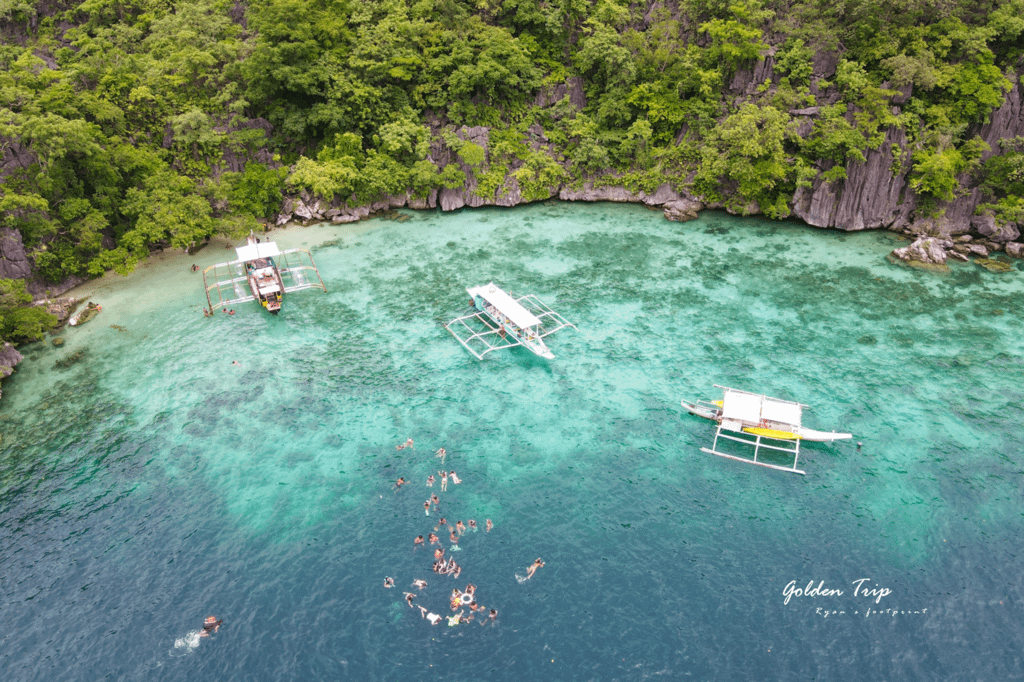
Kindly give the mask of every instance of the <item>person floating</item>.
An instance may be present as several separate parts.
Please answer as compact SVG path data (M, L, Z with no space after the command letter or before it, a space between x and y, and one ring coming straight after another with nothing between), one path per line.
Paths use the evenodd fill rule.
M432 494L430 500L430 501L435 507L439 507L439 499L437 495Z
M433 533L429 533L428 535L428 539L431 545L436 544L440 544L439 539L437 535Z
M404 592L405 599L411 609L414 607L413 600L416 596L415 593Z
M432 487L435 481L435 478L433 474L430 474L427 479L426 484L428 487Z
M406 483L404 477L398 477L400 478L396 481L395 490L400 489L400 487Z
M475 520L471 519L469 519L467 523L467 524L470 529L477 530L477 525Z
M460 480L454 471L450 471L449 473L449 477L451 478L453 484L457 484L455 485L461 484L461 478Z
M420 590L424 589L427 585L426 581L421 579L417 579L413 581L413 585L419 589Z
M395 583L394 582L393 578L389 577L385 577L383 585L385 588L389 588L393 587Z
M537 569L545 565L541 558L537 558L533 564L527 568L527 579L532 578Z
M414 541L414 545L423 545L424 543L424 535L420 535L416 537Z
M433 625L437 625L442 620L442 616L434 613L429 613L425 616L431 623Z
M446 491L448 480L448 475L446 471L440 471L441 477L441 490L442 492Z
M424 502L425 515L429 516L430 514L430 500L428 500Z
M191 271L194 272L198 271L199 270L199 266L195 264L194 263L191 267Z
M396 446L396 450L401 450L407 447L412 448L413 446L413 440L412 438L408 438L406 442L400 445Z
M460 519L456 524L456 530L459 536L462 536L464 533L466 528L463 522Z
M493 527L493 523L490 519L486 519L486 531L484 532L489 532Z
M203 628L200 634L201 637L208 637L212 633L216 633L223 621L222 619L218 619L214 616L205 617Z
M445 448L442 447L437 450L435 454L436 454L436 456L440 458L443 464L447 453L446 452Z

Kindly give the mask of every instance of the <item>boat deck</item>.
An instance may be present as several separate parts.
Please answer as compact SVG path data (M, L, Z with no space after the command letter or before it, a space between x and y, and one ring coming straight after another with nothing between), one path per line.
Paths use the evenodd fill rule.
M457 318L446 324L445 328L471 353L479 359L494 351L524 345L519 339L503 332L499 324L486 313L471 306L468 313ZM533 295L526 295L518 298L508 296L529 315L537 321L534 327L537 331L537 336L543 338L567 327L577 328Z

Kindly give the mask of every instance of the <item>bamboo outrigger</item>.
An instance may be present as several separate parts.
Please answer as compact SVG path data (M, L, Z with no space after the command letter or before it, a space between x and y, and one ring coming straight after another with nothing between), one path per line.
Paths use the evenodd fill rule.
M554 356L543 341L544 337L566 327L577 328L548 307L535 296L529 294L515 299L492 282L485 286L466 288L471 300L472 312L454 319L445 326L466 349L479 359L491 352L521 345L541 357L553 360Z
M281 251L274 242L261 242L251 233L245 245L235 249L238 259L228 262L215 264L204 269L203 274L210 314L214 312L213 295L215 291L218 301L216 308L252 300L259 301L264 308L276 315L281 307L284 294L311 288L318 288L326 292L326 288L314 262L310 251L298 248ZM208 282L208 273L213 283Z
M682 405L692 414L718 422L712 448L701 448L703 452L743 462L803 475L807 472L797 468L801 440L825 442L852 438L852 434L818 431L801 426L802 410L808 406L795 402L782 400L722 386L714 386L723 389L723 398L719 401L682 401ZM719 438L754 447L752 458L718 451ZM785 466L757 460L762 448L793 455L793 466Z

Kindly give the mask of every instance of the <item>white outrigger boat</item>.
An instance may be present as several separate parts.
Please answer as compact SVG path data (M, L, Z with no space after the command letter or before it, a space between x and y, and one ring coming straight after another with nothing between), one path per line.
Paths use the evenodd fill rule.
M467 292L471 298L472 312L454 319L445 326L462 345L479 359L493 351L522 345L540 357L551 359L555 358L542 339L565 327L575 327L540 301L536 296L530 295L515 298L491 282L487 285L467 288Z
M692 414L714 421L718 424L712 448L702 448L703 452L765 467L801 474L806 472L797 469L800 441L828 442L853 438L852 434L846 433L818 431L802 426L802 410L808 406L795 402L782 400L722 386L714 386L723 389L723 399L718 401L698 400L694 402L683 400L681 405ZM758 460L759 451L763 448L793 455L793 466L782 466ZM720 438L729 440L753 447L753 458L718 451L718 442ZM775 444L763 443L763 438Z
M305 249L292 249L281 251L274 242L260 242L251 232L246 244L236 249L237 259L229 262L215 264L204 269L203 274L210 314L218 307L255 300L275 316L281 308L284 293L289 293L305 289L318 288L326 292L326 288L309 251ZM213 303L213 292L217 295L218 305Z

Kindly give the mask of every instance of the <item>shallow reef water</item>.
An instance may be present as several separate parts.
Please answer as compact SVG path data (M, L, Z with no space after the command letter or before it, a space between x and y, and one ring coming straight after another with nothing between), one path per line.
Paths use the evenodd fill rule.
M544 203L525 207L440 213L406 211L353 225L293 227L269 235L283 248L311 248L328 290L290 293L276 318L248 303L206 319L201 268L233 258L232 244L216 240L193 257L162 253L127 278L108 276L72 293L104 306L95 320L23 350L28 358L5 383L0 424L0 680L359 679L627 680L658 679L1017 679L1023 676L1021 442L1023 403L1019 269L1000 273L957 262L944 274L898 267L885 258L900 242L888 232L841 233L710 212L690 223L672 223L641 206ZM714 425L682 411L680 398L716 398L715 383L806 403L805 425L854 433L851 441L803 444L800 477L708 455ZM467 306L466 287L493 282L518 294L534 294L578 326L547 338L556 359L545 361L520 348L472 358L443 327ZM497 622L433 626L402 598L448 617L450 591L469 582ZM431 572L432 549L414 548L413 538L431 532L442 517L479 522L453 545L444 526L437 533L463 570L458 580ZM457 471L462 484L425 486L442 467ZM218 633L199 637L207 615L225 619ZM537 556L546 562L532 579L520 580ZM442 502L423 512L431 492Z

